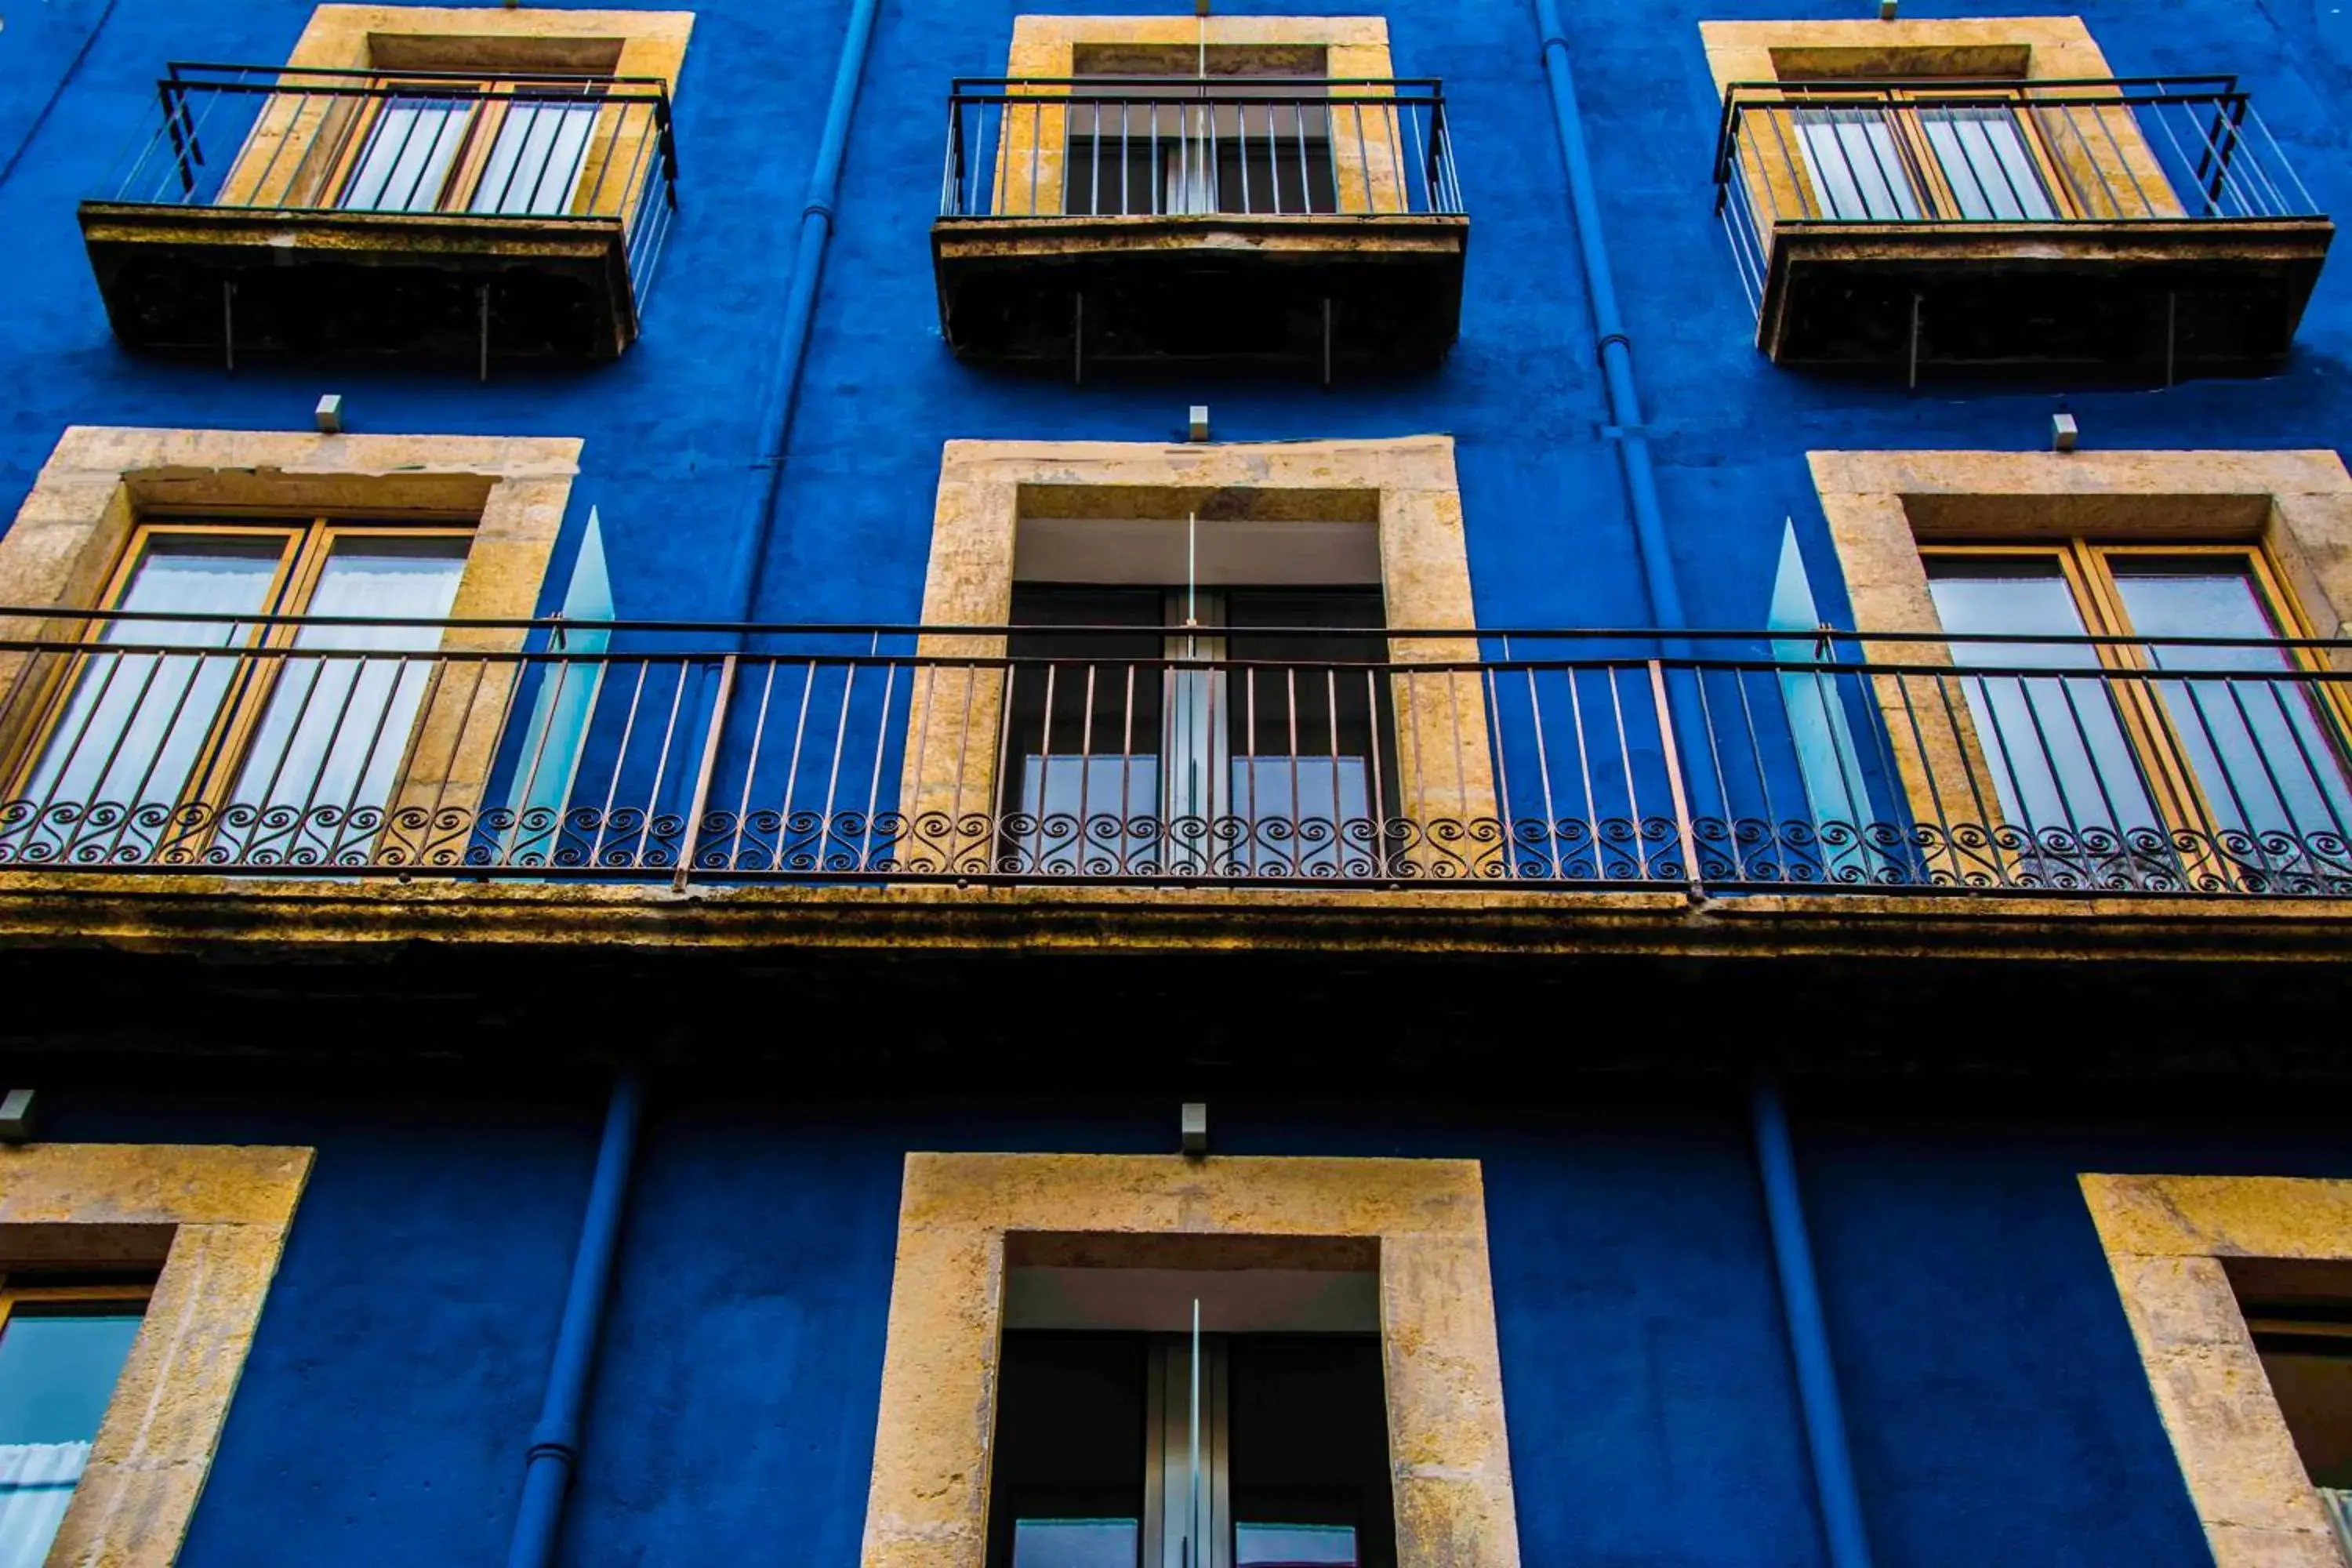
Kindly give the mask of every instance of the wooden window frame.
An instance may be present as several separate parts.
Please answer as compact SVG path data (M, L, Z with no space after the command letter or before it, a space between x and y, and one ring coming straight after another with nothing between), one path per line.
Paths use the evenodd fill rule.
M2111 556L2231 560L2243 564L2260 602L2282 638L2311 638L2315 634L2267 541L2227 542L2166 542L2127 537L2109 539L2081 535L2056 539L1939 540L1921 542L1917 551L1932 582L1936 560L2054 559L2088 636L2138 638L2107 563ZM2103 642L2095 648L2099 668L2138 677L2108 687L2125 738L2139 765L2149 800L2164 826L2211 843L2226 819L2213 809L2158 687L2161 680L2144 647ZM2352 730L2352 710L2341 685L2326 683L2319 702L2336 726L2336 759L2352 777L2352 757L2343 746ZM2297 669L2317 672L2329 668L2317 649L2285 649ZM1954 643L1970 639L1947 629Z
M43 1285L40 1274L13 1275L0 1271L0 1333L5 1333L8 1321L20 1305L65 1303L100 1306L111 1304L135 1305L143 1317L155 1289L152 1279L76 1285Z
M1844 88L1836 79L1789 79L1786 87L1819 96L1796 110L1876 110L1885 113L1910 193L1921 208L1917 219L1842 219L1823 209L1811 214L1822 220L1937 223L2040 223L2072 221L2086 216L2029 95L2030 79L2021 74L2012 86L1963 79L1947 85L1925 70L1916 73L1916 84L1888 93ZM2008 109L2053 215L2051 218L1968 219L1942 157L1926 132L1925 115L1941 110L1978 107ZM1811 174L1811 152L1801 138L1797 145ZM1804 194L1808 210L1822 206L1810 187Z
M79 629L86 643L119 605L146 554L147 542L158 537L278 537L283 542L262 616L302 616L339 541L354 538L442 539L464 541L469 553L478 531L472 524L341 520L331 515L294 519L204 519L170 517L139 521L131 530L92 618ZM220 812L236 784L255 731L264 718L287 660L275 658L239 661L174 805L204 805L208 826L191 847L200 851L218 831ZM46 673L35 700L38 712L5 773L9 799L25 799L70 701L84 661L67 656ZM256 625L244 643L215 650L291 648L301 628L291 625ZM401 798L415 739L431 717L434 703L420 700L394 776L392 798Z
M609 160L627 109L605 101L617 79L605 72L581 73L577 102L597 104L597 121L583 147L579 167L562 212L553 214L475 213L471 205L503 129L518 100L487 95L521 91L539 84L548 88L547 103L562 104L576 100L556 88L574 85L569 78L561 84L541 74L470 75L454 72L446 78L413 73L379 76L373 85L386 96L362 99L325 141L320 174L313 188L317 206L359 211L398 210L415 214L489 217L589 216L594 209L581 207L583 198L598 190L603 169ZM396 98L431 99L438 96L472 100L456 153L431 207L342 209L342 200L363 168L377 127Z

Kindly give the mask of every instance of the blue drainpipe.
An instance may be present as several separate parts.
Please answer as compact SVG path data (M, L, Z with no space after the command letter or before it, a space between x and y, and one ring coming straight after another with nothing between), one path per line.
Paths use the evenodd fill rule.
M60 99L75 80L96 43L116 9L117 0L107 0L58 81L27 126L4 164L0 164L0 185L5 185L16 171L31 144L44 128Z
M1556 0L1535 0L1544 58L1604 380L1653 620L1664 628L1687 624L1670 555L1633 365L1632 344L1621 314L1599 199L1572 78L1572 58Z
M624 1066L614 1079L540 1419L532 1432L518 1517L508 1562L509 1568L544 1568L551 1563L579 1447L583 1410L598 1343L642 1116L644 1087L637 1069Z
M849 131L880 0L855 0L835 78L826 117L803 207L783 326L760 408L759 430L770 432L759 463L764 470L760 500L739 558L741 585L737 620L751 620L772 537L782 469L796 406L797 393L808 345L826 247L830 237Z
M1787 1116L1778 1087L1769 1074L1759 1074L1753 1089L1752 1120L1758 1163L1822 1527L1832 1568L1870 1568L1871 1559L1805 1217Z

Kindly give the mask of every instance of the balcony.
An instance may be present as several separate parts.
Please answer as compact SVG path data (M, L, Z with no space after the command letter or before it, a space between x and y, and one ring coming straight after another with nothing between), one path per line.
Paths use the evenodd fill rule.
M1324 629L1255 634L1291 651L1277 661L1140 653L1133 628L687 627L655 624L503 623L505 652L482 647L489 624L160 615L8 612L54 633L0 644L12 697L0 720L9 778L0 807L0 883L11 873L564 880L730 889L762 883L1138 888L1663 893L1731 900L1774 894L2282 900L2352 899L2352 693L2339 643L1970 637L1965 668L1933 647L1843 634L1382 632L1387 656L1317 658Z
M1101 366L1258 363L1303 366L1323 378L1425 366L1442 359L1457 334L1467 226L1442 85L1433 80L1092 79L956 81L950 98L940 216L931 232L942 334L960 357L1083 376Z
M492 363L585 363L613 360L631 344L675 209L676 155L667 91L659 80L595 77L468 78L442 73L174 64L118 175L79 210L87 248L115 334L134 348L205 354L233 367L241 355L278 353L459 363L487 376Z
M2158 381L2260 369L2287 353L2335 232L2233 77L2096 80L1903 80L1743 84L1729 89L1716 160L1717 206L1767 354L1780 364L1892 369L1915 383L1926 367L2019 364L2105 368Z

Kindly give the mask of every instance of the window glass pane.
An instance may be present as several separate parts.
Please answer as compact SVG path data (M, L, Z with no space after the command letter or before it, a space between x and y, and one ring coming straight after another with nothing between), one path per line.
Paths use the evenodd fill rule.
M1126 1333L1066 1333L1013 1331L1003 1336L992 1477L989 1568L1136 1568L1143 1510L1146 1381L1144 1336Z
M1236 1335L1230 1342L1230 1418L1231 1515L1234 1528L1235 1568L1288 1568L1292 1564L1394 1568L1394 1538L1381 1362L1377 1336Z
M81 1315L50 1315L21 1303L0 1331L0 1563L38 1564L46 1554L78 1482L141 1320L139 1314L116 1311Z
M344 208L399 212L438 211L452 166L463 143L473 103L462 99L404 94L383 100L341 204Z
M401 657L437 648L442 633L436 626L361 626L301 627L293 643L298 649L358 650L359 656L330 658L289 657L275 662L270 696L241 768L225 837L236 854L328 855L365 842L392 791L418 711L434 675L434 660ZM430 619L446 616L454 602L468 542L459 538L406 540L358 536L335 542L305 609L311 616Z
M2149 658L2159 669L2209 673L2158 683L2173 732L2197 781L2204 810L2224 834L2248 836L2227 847L2274 871L2302 865L2307 844L2262 840L2264 835L2341 837L2352 823L2352 790L2347 787L2340 744L2315 683L2294 679L2297 665L2286 650L2273 646L2192 647L2158 641L2148 648ZM2221 563L2211 557L2116 556L2106 558L2135 633L2156 640L2174 637L2276 637L2281 633L2251 572L2243 563Z
M1386 675L1377 668L1389 658L1379 591L1234 589L1226 595L1227 651L1234 665L1226 680L1232 811L1249 826L1248 847L1257 871L1320 874L1361 868L1376 848L1376 795L1393 797L1394 763Z
M1905 166L1895 127L1886 110L1875 108L1798 110L1794 116L1816 205L1823 217L1852 221L1901 221L1919 218L1920 211L1911 178Z
M570 212L599 110L597 103L524 99L507 104L494 143L468 205L471 212L509 215L561 215Z
M2087 631L2069 585L2054 558L2023 556L2012 558L1934 558L1929 561L1930 587L1956 665L2000 672L1965 677L1959 683L2006 821L2033 833L2040 852L2064 858L2079 851L2094 858L2069 862L2076 870L2104 871L2116 834L2151 827L2158 820L2095 647L2078 643L1988 643L1968 641L1969 634L2081 637ZM2024 671L2084 671L2042 677Z
M1971 221L2042 221L2056 216L2015 109L2005 106L1926 109L1920 112L1920 123L1959 209L1956 216Z
M1113 867L1157 853L1155 824L1161 805L1160 756L1167 679L1161 590L1020 584L1013 593L1014 625L1136 629L1011 637L1007 721L1013 769L1000 809L1024 820L1015 826L1018 858L1030 868L1078 869L1082 836L1087 862L1106 855Z
M8 837L16 855L30 858L141 858L169 836L171 808L183 798L242 660L215 653L94 653L79 657L71 691L26 790L35 815ZM162 534L150 536L116 606L127 610L227 616L267 613L286 547L284 538ZM226 618L191 622L109 621L95 638L103 644L218 650L247 642L251 628Z

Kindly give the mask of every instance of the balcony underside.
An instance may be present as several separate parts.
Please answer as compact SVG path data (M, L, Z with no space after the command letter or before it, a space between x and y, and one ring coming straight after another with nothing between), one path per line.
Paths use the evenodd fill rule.
M754 889L679 897L665 887L237 881L195 876L124 880L32 876L0 879L0 980L12 1000L0 1049L308 1057L332 1063L429 1058L517 1067L635 1047L740 1068L763 1063L828 1082L986 1088L1077 1072L1097 1088L1212 1058L1254 1092L1293 1072L1327 1095L1333 1078L1391 1060L1416 1084L1456 1051L1462 1084L1528 1084L1523 1069L1732 1068L1752 1055L1869 1072L2211 1072L2263 1058L2276 1071L2346 1071L2328 1027L2343 1015L2348 904L1877 898L1865 892L1689 901L1677 892L1546 896L1483 889L1232 894L1201 890ZM795 1018L855 1022L858 1050L824 1050L803 1027L745 1029L783 1000ZM1520 1050L1501 1021L1524 1019L1560 1036ZM1118 1019L1126 1050L1106 1062L1104 1020Z
M499 361L600 362L616 358L635 338L637 321L619 218L524 218L453 214L354 214L84 203L79 216L93 268L116 336L135 348L215 354L284 352L478 363L486 353Z
M2269 222L1990 225L1781 225L1773 233L1758 342L1777 363L1903 368L1914 363L1923 365L2024 363L2147 368L2176 376L2258 368L2287 353L2329 247L2335 226L2324 218Z
M943 332L953 350L970 359L1053 366L1255 361L1323 365L1326 354L1334 372L1416 368L1440 361L1457 335L1468 219L1458 216L1204 216L947 220L933 226L933 246Z

